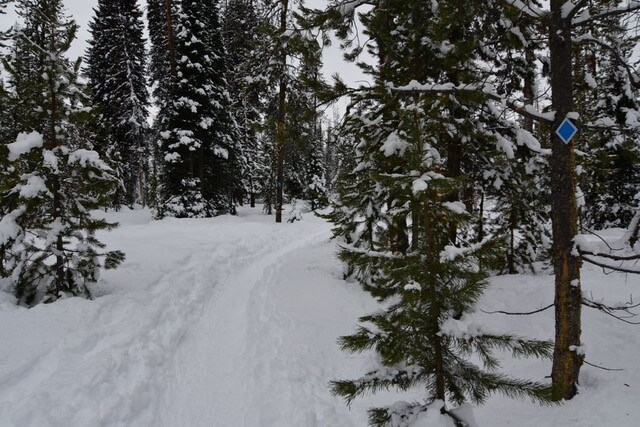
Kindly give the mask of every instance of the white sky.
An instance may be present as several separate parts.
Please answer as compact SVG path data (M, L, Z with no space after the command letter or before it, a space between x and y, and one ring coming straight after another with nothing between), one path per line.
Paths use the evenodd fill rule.
M97 0L63 0L68 13L76 22L79 26L77 37L70 50L69 54L71 58L76 58L84 54L89 36L88 29L88 25L93 15L93 9L97 4ZM343 80L349 84L357 85L357 82L365 79L364 75L353 63L349 63L345 61L339 47L338 43L334 43L327 48L323 54L323 60L324 64L323 71L324 75L328 78L335 73L339 73ZM0 30L6 29L14 23L17 17L11 12L6 15L0 15ZM306 0L306 4L313 7L319 8L326 4L328 0ZM346 100L337 104L338 111L344 111ZM144 9L146 9L146 0L138 0ZM331 111L327 111L328 116L332 116Z

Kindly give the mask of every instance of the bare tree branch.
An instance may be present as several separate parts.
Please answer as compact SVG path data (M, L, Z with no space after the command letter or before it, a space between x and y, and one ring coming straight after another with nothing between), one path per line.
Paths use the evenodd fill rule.
M468 93L477 93L479 92L488 98L506 105L509 109L523 117L529 118L536 121L548 124L552 124L554 121L542 113L538 112L532 105L518 105L515 101L507 99L485 89L472 85L462 86L446 85L438 85L434 84L429 86L427 85L410 85L402 87L389 86L390 90L397 92L416 93L436 93L445 94Z
M522 316L535 314L546 310L554 306L555 304L553 303L540 309L528 312L517 312L495 311L490 311L480 310L484 313L489 314L496 314L515 315Z
M625 5L617 7L609 8L597 14L593 15L585 15L584 17L580 16L572 20L572 26L574 27L588 25L592 24L595 21L608 17L625 14L640 10L640 1L631 1Z

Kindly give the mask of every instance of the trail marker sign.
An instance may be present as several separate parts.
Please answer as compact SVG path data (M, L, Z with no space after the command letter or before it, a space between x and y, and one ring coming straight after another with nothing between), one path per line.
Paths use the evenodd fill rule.
M566 144L569 144L571 140L578 132L578 128L566 117L557 129L556 128L556 133L561 140Z

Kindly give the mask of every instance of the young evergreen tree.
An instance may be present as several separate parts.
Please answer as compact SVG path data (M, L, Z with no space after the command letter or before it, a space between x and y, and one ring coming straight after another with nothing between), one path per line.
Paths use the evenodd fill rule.
M306 184L305 199L309 200L311 204L311 209L314 210L326 207L328 204L329 193L326 187L325 177L326 173L325 166L325 151L321 125L319 122L314 131L314 135L309 146L306 164L306 175L305 180Z
M4 183L9 182L9 175L13 172L10 167L6 153L1 151L7 149L6 145L11 142L13 135L12 119L10 115L10 106L14 100L9 91L5 88L4 81L0 78L0 103L3 107L0 111L0 202L0 219L12 210L7 201L7 195L10 189L2 186ZM4 238L0 236L0 279L5 278L7 275L6 259L6 246L3 242Z
M91 37L87 54L87 70L93 105L100 110L100 125L104 132L105 146L101 150L116 161L124 192L116 192L115 206L125 205L132 206L135 202L145 204L146 175L145 170L149 151L147 145L147 114L148 102L146 69L145 65L146 57L143 34L142 14L135 0L100 0L95 11L95 15L89 26Z
M29 77L34 88L28 92L35 99L25 99L28 105L40 105L26 124L18 123L25 131L20 133L15 141L5 147L2 154L15 173L3 177L1 188L10 190L4 195L12 209L0 220L3 224L2 244L7 248L6 260L11 271L11 284L20 303L30 305L43 301L50 302L72 295L91 297L90 286L98 280L101 268L114 268L123 260L124 254L118 251L102 252L104 245L95 238L96 231L112 228L117 225L90 217L90 210L106 206L115 182L112 171L92 149L92 134L86 123L91 120L85 89L79 81L80 59L73 64L64 56L74 38L77 27L74 22L65 18L62 3L58 0L23 0L18 3L25 27L42 37L34 38L28 37L20 29L14 32L14 42L33 57L44 57ZM11 62L7 61L9 73L16 71Z
M243 158L237 139L237 128L229 109L230 103L226 80L225 52L222 40L217 1L205 1L186 0L182 2L176 34L176 71L166 100L161 104L157 127L160 132L164 162L162 177L162 205L160 214L179 217L205 217L233 211L234 206L233 196L241 185Z

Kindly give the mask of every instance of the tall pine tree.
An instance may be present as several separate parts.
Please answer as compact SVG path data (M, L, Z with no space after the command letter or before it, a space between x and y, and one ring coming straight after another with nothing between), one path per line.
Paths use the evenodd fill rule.
M259 26L258 13L254 0L229 0L226 5L224 12L224 41L227 54L227 77L231 102L230 106L237 124L239 142L246 161L242 182L243 186L239 198L249 197L250 206L254 208L259 189L260 159L260 148L258 138L258 129L260 122L261 99L264 86L256 76L260 66L257 53L259 45Z
M226 80L225 51L222 40L222 32L217 1L212 0L204 1L186 0L181 3L181 8L175 34L175 73L172 77L166 99L161 100L157 126L161 138L163 161L160 214L179 217L203 217L234 211L234 195L240 186L243 158L237 139L237 129L229 108L230 102Z
M147 140L147 114L148 102L146 69L145 65L146 57L143 34L142 14L138 7L136 0L99 0L90 28L91 37L87 54L87 71L93 104L100 112L100 125L105 135L105 147L100 147L102 152L115 160L122 184L122 191L117 191L114 206L126 205L131 206L136 202L145 204L146 175L145 171L148 154Z

